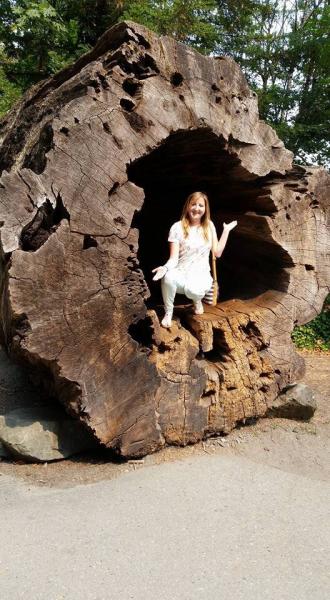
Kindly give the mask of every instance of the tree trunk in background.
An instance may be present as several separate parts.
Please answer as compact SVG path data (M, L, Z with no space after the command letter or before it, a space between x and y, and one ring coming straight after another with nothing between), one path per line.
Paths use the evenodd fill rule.
M1 167L2 321L4 342L13 359L22 361L38 376L73 416L77 417L101 443L126 456L140 456L169 444L188 444L214 433L228 432L239 422L264 415L282 389L303 374L303 360L296 354L290 336L294 325L307 322L320 312L330 284L328 176L324 170L292 166L292 157L272 129L258 118L257 102L238 66L229 58L207 58L167 37L159 38L139 25L127 21L103 34L95 48L56 76L33 87L1 122ZM161 329L159 286L152 283L149 271L167 258L167 235L170 225L179 218L186 195L202 188L210 197L212 216L220 236L223 221L239 220L218 265L221 296L217 307L207 307L204 315L196 317L180 297L172 330Z

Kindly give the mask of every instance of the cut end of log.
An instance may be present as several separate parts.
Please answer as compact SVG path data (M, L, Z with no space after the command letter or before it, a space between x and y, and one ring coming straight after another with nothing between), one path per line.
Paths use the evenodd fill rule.
M45 387L51 389L61 403L92 432L98 441L124 456L138 457L170 444L190 444L213 434L230 431L237 423L265 415L283 388L302 375L304 366L291 341L292 328L313 318L320 311L330 284L329 238L329 177L324 170L292 165L292 155L269 126L259 119L257 100L233 59L205 57L167 37L160 38L140 25L125 21L105 33L94 48L56 76L33 87L0 123L1 151L0 207L2 274L2 339L14 358L37 370ZM212 218L220 235L224 221L239 221L217 266L221 300L216 307L207 307L201 316L193 315L186 298L179 298L171 330L160 327L162 312L159 285L152 282L151 269L167 260L167 234L171 224L179 219L186 195L197 190L204 190L210 199Z

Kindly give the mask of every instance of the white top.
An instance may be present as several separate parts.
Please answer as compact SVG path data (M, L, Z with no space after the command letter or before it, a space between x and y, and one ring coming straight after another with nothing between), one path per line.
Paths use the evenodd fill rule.
M168 242L179 242L179 255L178 264L176 268L184 277L186 281L186 285L198 293L206 293L210 288L212 284L212 278L210 270L209 254L212 247L212 238L217 239L217 236L214 224L210 220L210 227L209 240L205 240L202 226L191 226L188 235L185 239L181 220L172 225L169 233Z

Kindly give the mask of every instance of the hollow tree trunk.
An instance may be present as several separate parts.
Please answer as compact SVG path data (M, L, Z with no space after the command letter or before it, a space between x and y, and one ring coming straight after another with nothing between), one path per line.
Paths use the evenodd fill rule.
M127 456L139 456L169 444L194 442L214 432L228 432L237 422L265 414L282 388L302 375L304 364L293 349L290 335L294 324L307 322L319 312L329 288L329 202L326 195L327 175L324 170L292 166L292 157L272 129L258 118L257 99L234 61L225 57L207 58L167 37L159 38L141 26L127 21L104 33L95 48L64 71L31 89L1 122L1 176L2 312L3 339L13 358L27 363L54 390L66 409L88 427L100 442ZM213 219L220 235L223 221L239 220L219 263L220 302L197 318L180 301L171 331L160 328L159 287L151 281L150 270L166 259L168 227L179 218L185 195L199 188L209 194Z

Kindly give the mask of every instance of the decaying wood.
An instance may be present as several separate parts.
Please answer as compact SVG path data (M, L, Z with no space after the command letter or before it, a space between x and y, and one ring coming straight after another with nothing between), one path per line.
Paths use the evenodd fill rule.
M328 176L324 170L292 166L292 156L269 126L259 119L256 95L250 90L238 66L228 57L207 58L167 37L159 38L141 26L127 21L106 32L95 48L70 67L30 90L1 123L1 184L2 316L3 340L12 356L30 366L72 414L88 427L99 441L126 456L138 457L169 444L189 444L209 435L231 430L238 422L265 414L281 390L303 374L304 364L295 352L290 337L294 324L307 322L319 312L330 284ZM166 258L168 227L178 219L187 192L204 189L210 197L213 219L220 235L223 221L239 220L219 264L221 298L217 307L207 307L204 315L196 317L184 306L178 306L171 331L159 327L159 287L151 282L150 270Z

